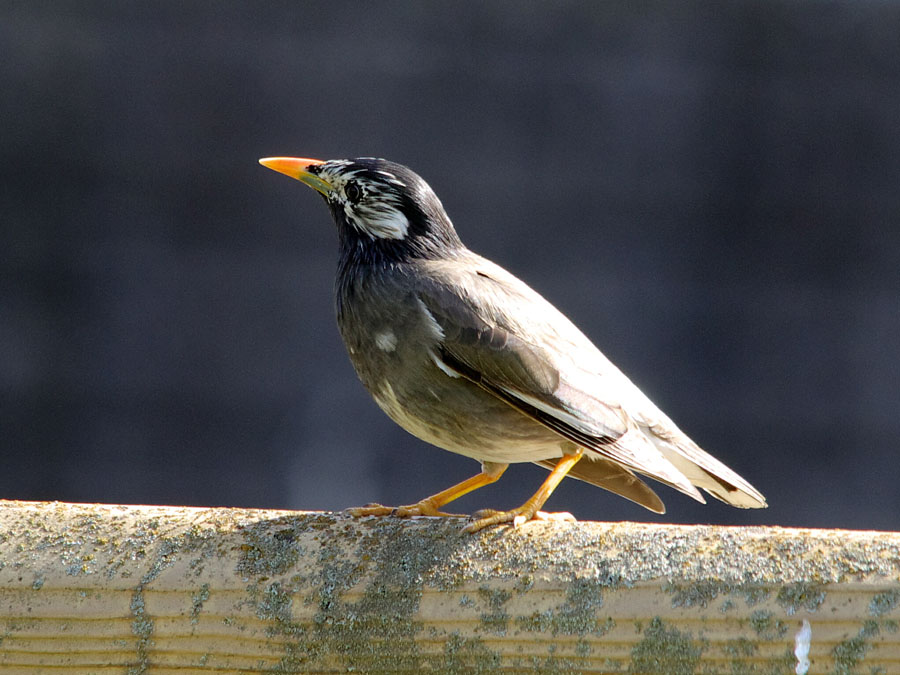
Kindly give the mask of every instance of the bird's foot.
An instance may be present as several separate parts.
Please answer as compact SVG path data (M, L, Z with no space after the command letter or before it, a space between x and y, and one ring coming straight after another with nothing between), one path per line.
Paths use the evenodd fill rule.
M384 506L380 504L368 504L364 506L346 509L346 512L355 517L376 516L386 516L409 517L420 516L443 517L458 517L460 518L467 517L463 514L457 514L442 512L427 499L425 499L415 504L403 506L395 507Z
M381 516L390 516L394 510L394 507L390 507L375 503L370 503L360 507L353 507L345 509L345 512L354 517Z
M575 517L569 512L558 512L550 513L534 509L527 504L509 511L498 511L490 509L483 509L472 514L477 520L465 527L463 531L467 533L473 533L494 525L510 523L515 527L531 520L562 522L576 522Z

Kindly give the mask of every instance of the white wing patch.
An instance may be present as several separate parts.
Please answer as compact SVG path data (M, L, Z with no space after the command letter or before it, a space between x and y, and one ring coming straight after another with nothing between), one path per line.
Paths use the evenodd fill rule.
M449 376L454 378L458 378L462 375L449 367L432 349L429 353L429 355L437 367L443 372Z
M422 300L417 297L416 300L421 311L424 316L426 323L431 330L433 337L439 342L444 340L445 334L442 328L433 315Z
M428 308L420 298L416 298L426 323L434 339L439 343L444 340L445 334L442 328ZM458 378L462 375L447 365L433 349L429 349L429 355L431 359L438 368L447 375L454 378Z
M383 351L388 352L392 352L396 349L397 343L397 338L395 334L392 330L389 329L375 334L375 342L377 347Z
M616 435L616 430L612 429L603 429L597 424L592 424L588 421L583 420L559 407L550 405L521 391L501 387L505 391L514 397L519 399L531 406L561 421L579 431L591 436L601 436L607 434Z

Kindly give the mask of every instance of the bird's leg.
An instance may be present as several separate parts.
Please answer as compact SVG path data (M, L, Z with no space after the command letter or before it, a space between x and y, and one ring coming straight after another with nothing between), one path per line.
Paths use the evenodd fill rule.
M498 480L509 465L483 462L481 473L438 493L428 497L414 504L394 508L375 504L347 509L348 513L356 517L367 516L380 516L393 515L401 517L422 516L466 517L462 514L443 513L440 508L446 504L468 493Z
M545 514L539 511L555 489L569 471L582 458L583 452L579 447L576 454L563 456L534 495L518 508L513 510L500 512L483 510L475 514L479 519L465 527L463 531L469 533L473 533L490 526L503 523L513 523L517 525L521 522L525 522L534 518L543 519L553 519L553 515L564 515L562 514ZM564 514L569 519L573 519L570 514Z

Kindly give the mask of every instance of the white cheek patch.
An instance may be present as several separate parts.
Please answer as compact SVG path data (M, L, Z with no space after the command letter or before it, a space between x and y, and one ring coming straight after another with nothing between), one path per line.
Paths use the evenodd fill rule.
M346 203L344 209L348 219L361 231L373 238L392 239L402 239L406 237L409 229L409 221L403 213L386 202L381 202L372 206L359 204L354 207Z
M374 171L382 180L373 181L365 176L363 169L347 170L352 161L330 161L330 168L322 174L335 189L329 199L337 202L342 208L348 222L360 232L372 239L404 239L407 235L411 224L400 208L401 199L398 193L406 189L405 185L392 174L385 171ZM351 202L346 195L346 188L351 181L355 181L364 196L357 202Z
M404 239L409 231L409 221L400 208L401 200L399 193L407 188L395 175L386 171L376 171L381 180L373 181L365 176L363 170L347 171L347 167L353 164L348 161L330 162L331 167L322 174L334 188L330 198L342 207L348 222L362 234L368 235L370 239ZM350 201L346 195L346 188L351 181L355 181L362 193L362 199L358 201Z

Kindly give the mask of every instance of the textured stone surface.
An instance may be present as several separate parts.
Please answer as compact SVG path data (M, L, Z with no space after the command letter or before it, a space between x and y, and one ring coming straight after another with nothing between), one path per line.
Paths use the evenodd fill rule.
M231 671L487 672L501 669L544 672L697 673L786 673L794 670L794 636L804 618L810 622L812 672L895 672L900 665L897 607L900 602L900 534L877 532L646 525L631 523L533 523L463 536L460 519L352 519L341 514L162 507L0 502L0 670L35 674L55 665L70 672L205 672L216 668Z

